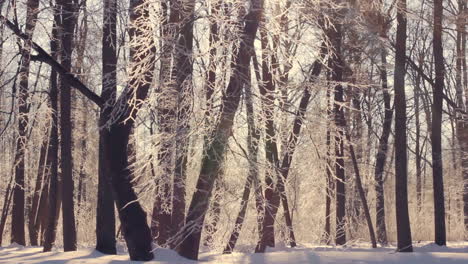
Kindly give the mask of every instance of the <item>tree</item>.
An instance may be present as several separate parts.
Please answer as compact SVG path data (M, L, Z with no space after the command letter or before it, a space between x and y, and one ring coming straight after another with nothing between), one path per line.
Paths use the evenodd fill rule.
M76 228L74 206L74 192L73 169L72 142L71 111L71 87L67 79L61 74L59 78L60 102L60 143L61 155L60 164L63 190L62 201L63 234L64 248L65 251L76 251L77 246ZM74 31L77 17L77 1L71 1L57 0L57 7L60 11L59 38L61 45L61 51L60 56L61 64L65 71L71 72L74 35Z
M335 184L336 204L336 245L344 245L346 242L346 232L345 228L346 207L345 180L344 146L345 133L346 125L343 112L344 92L342 84L343 78L344 63L341 52L342 42L342 20L341 10L335 10L331 20L327 34L328 40L330 43L330 48L331 58L329 59L329 63L332 85L334 85L334 103L333 107L334 121L337 130L335 136L335 172L336 180ZM337 8L341 9L342 1L336 1Z
M442 116L443 100L444 78L445 72L442 39L443 0L434 0L434 17L433 40L433 48L435 75L435 82L433 88L432 122L432 131L431 135L432 151L434 204L435 243L439 245L446 245L445 210L444 188L443 179L442 144Z
M25 214L24 210L25 198L25 194L24 190L25 186L25 153L27 145L28 115L29 110L28 97L28 85L32 45L31 45L33 34L36 24L38 13L39 1L35 0L29 0L27 3L26 26L26 37L22 49L21 66L18 74L20 79L19 84L18 110L19 114L18 127L18 137L16 145L15 164L15 184L13 190L13 198L12 217L14 220L12 223L11 242L26 246L25 237Z
M397 5L397 27L394 77L395 101L395 150L396 154L395 159L395 185L396 207L397 239L397 250L400 252L413 252L412 245L411 232L408 208L407 177L407 145L406 122L407 118L406 111L405 81L406 49L407 28L406 7L406 0L398 0Z
M51 251L56 239L56 235L59 212L60 211L61 199L59 192L59 185L60 183L58 171L58 152L59 148L58 129L59 120L58 97L58 86L57 81L58 73L53 67L50 74L50 85L49 94L50 106L52 111L51 118L51 128L49 143L49 148L47 158L47 166L50 173L48 199L48 218L45 224L46 226L44 236L44 247L42 251L47 252ZM59 13L58 9L54 9L54 26L52 30L50 45L52 59L57 60L59 51L58 30L57 25L59 17Z
M130 53L131 60L128 85L116 101L112 111L112 122L109 128L109 137L104 144L109 155L111 178L112 185L122 230L129 252L131 260L147 261L153 259L151 233L146 218L146 213L141 206L133 188L127 148L130 135L132 131L137 113L146 97L153 80L156 54L154 41L151 36L152 29L149 23L148 1L142 0L131 0L130 5L130 25L129 29Z
M102 56L102 88L101 98L106 101L105 107L101 108L99 123L100 128L99 135L99 152L98 185L98 201L96 215L96 250L108 254L116 254L115 223L115 217L114 200L112 191L109 158L108 148L105 144L109 141L109 132L106 128L108 122L111 122L112 106L115 102L117 89L117 36L116 32L117 26L117 1L113 0L104 0L103 19Z
M253 0L251 8L245 19L242 35L239 47L235 55L232 72L228 85L222 99L222 106L221 113L211 137L212 139L206 148L206 153L203 157L202 161L202 165L195 192L193 195L187 216L186 223L181 232L184 239L179 246L178 251L182 256L196 260L198 256L201 234L201 228L203 227L204 217L207 211L214 183L217 177L225 151L228 139L231 134L235 114L239 105L242 90L247 75L255 37L262 12L263 4L263 0Z

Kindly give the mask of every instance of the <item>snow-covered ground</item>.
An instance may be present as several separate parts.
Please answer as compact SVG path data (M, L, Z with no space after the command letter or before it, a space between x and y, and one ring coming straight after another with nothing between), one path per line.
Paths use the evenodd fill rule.
M368 264L373 263L388 264L392 263L405 264L430 264L434 263L447 264L468 264L468 243L449 243L448 247L439 247L433 244L423 243L415 246L415 253L395 253L394 248L369 249L362 246L356 246L344 248L339 248L308 245L303 245L294 249L276 249L265 254L236 253L228 255L209 253L202 254L199 262L186 260L172 251L164 249L155 249L155 260L147 263L151 264L162 263L181 264L188 263L226 264L249 263L259 264L268 263L284 263L299 264L303 263L322 264ZM65 253L61 252L42 253L40 247L11 247L0 248L0 263L23 264L43 263L48 264L112 264L139 263L129 261L128 255L107 256L90 249L83 249L76 252Z

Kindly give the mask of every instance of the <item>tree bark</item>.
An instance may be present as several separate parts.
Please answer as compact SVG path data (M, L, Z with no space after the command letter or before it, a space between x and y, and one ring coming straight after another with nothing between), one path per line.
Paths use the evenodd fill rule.
M432 145L433 184L434 204L435 243L441 246L446 245L445 203L444 198L443 170L442 141L442 116L443 100L444 78L445 73L442 40L442 30L443 0L434 0L434 17L433 40L434 67L435 69L435 84L433 87L432 123L431 141Z
M379 140L379 144L376 157L375 175L376 209L377 240L382 245L388 245L385 215L385 196L383 175L388 152L388 140L390 135L393 117L393 110L391 106L391 97L389 91L387 77L387 56L386 49L382 46L381 57L381 64L380 72L381 82L384 104L384 118L383 122L382 133Z
M455 86L456 90L457 102L459 110L466 111L466 105L463 99L463 94L465 91L465 97L468 89L466 74L466 18L464 15L467 10L466 0L458 0L458 6L459 10L457 22L456 57L457 55L456 64L456 84ZM465 233L465 240L468 239L468 126L466 118L464 114L457 114L456 131L457 137L460 147L461 165L462 169L463 191L462 199L463 201L464 229Z
M344 144L345 134L345 122L343 110L344 96L343 85L342 87L344 64L341 52L342 40L342 29L340 11L336 10L331 22L331 28L328 32L328 37L331 44L330 51L332 54L330 59L331 79L335 86L334 93L334 104L333 108L335 127L336 125L335 144L335 172L336 180L335 184L336 206L336 236L335 241L337 245L344 245L346 242L346 205L345 182ZM337 4L341 4L340 0Z
M47 159L47 165L49 169L50 178L49 182L48 203L48 218L46 221L46 226L44 236L44 252L50 252L55 242L57 229L59 211L61 202L60 198L59 187L58 162L58 151L59 147L58 132L58 95L57 72L52 67L50 77L50 92L49 90L50 106L52 111L50 133L49 147ZM58 9L54 9L54 26L52 30L52 38L50 42L51 54L55 60L58 56L59 48L57 23L59 18Z
M21 66L19 72L19 79L18 116L18 136L16 144L15 165L15 182L13 190L13 196L12 217L11 238L11 242L14 243L25 246L25 211L25 153L27 144L28 116L29 111L28 96L29 98L28 89L29 72L31 58L32 40L38 14L39 0L28 0L27 4L26 25L26 33L27 39L24 40L24 44L22 48Z
M66 78L60 75L59 79L60 99L60 143L61 153L60 164L63 190L62 199L63 239L64 247L64 251L76 251L77 247L77 239L75 218L74 205L74 191L73 168L72 143L71 106L71 87ZM59 38L62 50L61 57L61 65L67 72L71 72L74 35L74 31L77 17L77 1L66 1L62 0L57 2L57 6L60 10L61 22L59 25L60 29Z
M407 118L406 113L405 78L406 69L405 68L406 60L405 56L406 50L407 27L406 10L406 0L398 0L397 5L397 29L396 42L395 65L394 77L395 101L395 186L396 208L397 240L397 251L402 252L413 252L412 243L411 232L408 208L407 177L407 145L406 122Z
M254 42L263 6L263 0L254 0L252 4L251 10L245 18L245 25L241 36L240 45L235 55L235 60L228 86L222 98L222 107L219 121L217 123L212 135L212 139L206 148L206 155L203 157L201 170L194 195L193 195L187 216L186 224L181 231L185 239L181 243L178 250L181 255L190 259L197 260L200 242L201 230L208 207L214 183L221 166L221 162L224 156L229 137L232 133L233 122L235 114L239 105L242 90L248 70Z
M156 53L154 40L146 37L152 35L152 30L149 26L148 1L144 0L131 0L130 5L130 26L129 30L130 42L130 57L131 57L129 82L114 106L112 114L113 121L109 129L109 136L104 145L109 156L110 170L112 176L111 180L122 230L128 249L131 261L147 261L153 259L151 232L146 219L146 214L139 202L136 194L132 187L132 175L129 167L129 160L127 148L134 123L137 114L147 96L154 77L155 59Z
M332 119L331 102L330 90L331 89L327 88L327 120L326 143L327 150L326 155L327 155L326 160L326 186L325 209L325 224L324 229L323 240L327 245L331 243L331 206L333 191L334 184L333 183L332 160L332 156L331 141L332 140L331 135L331 117Z
M280 200L280 193L278 192L277 183L275 184L275 178L280 179L274 176L278 175L277 169L279 168L279 157L274 119L275 86L273 80L273 76L268 63L269 58L267 48L268 50L268 39L265 30L260 31L261 38L262 56L261 55L262 63L261 68L262 72L261 85L260 83L259 88L262 100L262 112L264 121L265 137L265 153L268 164L265 173L265 181L266 185L265 192L265 213L263 221L263 229L262 238L258 245L257 244L256 252L264 252L266 246L273 247L275 246L275 231L274 226ZM265 23L265 17L262 17L262 22Z
M112 192L110 162L108 148L105 144L109 141L109 131L107 128L108 122L111 122L112 106L115 102L116 98L117 82L117 37L116 33L117 9L117 0L104 0L103 19L102 56L102 89L101 98L106 102L105 106L101 109L99 123L100 130L99 133L99 153L98 176L98 195L96 215L96 250L106 254L116 254L115 221L114 196Z

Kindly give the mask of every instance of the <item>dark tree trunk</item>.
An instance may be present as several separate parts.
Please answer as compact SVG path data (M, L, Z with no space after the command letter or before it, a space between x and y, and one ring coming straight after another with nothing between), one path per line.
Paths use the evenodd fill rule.
M48 198L48 218L45 224L44 243L44 252L50 252L55 242L57 229L58 218L60 207L59 178L58 171L58 152L59 148L58 131L58 94L57 73L55 69L51 69L50 80L50 89L49 93L51 110L52 110L50 133L49 148L47 158L47 164L50 176ZM58 56L59 47L57 23L59 18L58 13L58 9L54 9L54 26L52 30L52 38L50 42L51 54L55 60Z
M455 84L458 108L461 110L466 111L466 105L463 99L463 92L466 95L468 87L467 83L466 68L466 18L463 14L467 11L466 0L458 0L458 7L459 10L457 24L457 38L456 49L457 53L456 68L456 86ZM456 130L457 136L460 147L461 165L462 169L463 191L462 200L463 198L463 210L464 222L465 240L468 239L468 153L468 126L466 118L462 113L457 117Z
M260 31L261 38L262 56L262 63L261 67L262 73L262 84L259 85L259 88L262 100L262 113L264 118L265 138L265 153L268 166L265 171L265 181L266 185L265 192L265 213L263 221L263 229L262 238L257 245L256 252L264 252L266 247L266 246L273 247L275 246L275 221L281 197L278 188L279 181L275 184L275 178L279 179L278 174L279 162L275 123L274 122L274 118L275 86L273 80L273 75L271 71L270 66L273 62L268 63L269 57L267 53L268 43L267 33L264 29ZM265 17L263 17L261 22L265 23Z
M76 228L74 206L74 191L73 168L72 143L71 105L71 87L67 79L60 75L59 79L60 99L60 144L61 152L60 165L63 190L62 195L63 242L64 244L64 251L75 251L77 248ZM62 0L57 2L60 13L61 19L59 39L61 43L61 65L67 72L71 72L74 32L77 16L77 5L76 1L66 1Z
M326 186L325 209L325 222L323 238L323 242L327 244L331 244L331 206L333 191L334 184L333 183L333 173L331 169L333 165L332 163L331 142L331 131L330 126L331 110L329 110L330 105L329 100L331 99L327 99L328 103L327 104L327 121L326 144L327 149L326 166ZM331 93L327 89L327 98L329 98Z
M251 11L245 18L245 25L241 37L239 49L236 52L229 84L222 98L222 107L219 121L217 123L212 135L212 139L206 148L206 154L203 156L201 169L195 192L192 199L187 216L186 223L181 232L184 239L178 249L179 253L185 257L196 260L198 257L198 252L200 244L200 239L205 215L206 215L215 180L221 167L229 137L232 133L232 129L235 115L239 105L242 88L246 81L245 81L250 63L251 55L260 17L262 13L263 4L263 0L257 0L252 3Z
M131 172L128 166L128 162L127 147L132 124L122 124L120 119L118 123L111 125L109 136L103 145L107 147L106 151L109 153L109 160L112 178L112 184L120 220L121 224L122 232L126 241L131 260L145 261L153 259L151 244L151 237L150 230L146 221L146 214L141 206L137 201L137 197L132 187L131 178Z
M109 141L109 130L106 128L107 122L111 122L111 116L112 106L115 102L117 79L117 37L116 32L117 4L117 0L104 0L103 19L102 56L102 65L103 69L102 76L102 90L101 97L107 104L101 109L99 123L100 130L99 135L99 153L98 176L98 195L96 217L96 250L106 254L116 254L115 221L114 199L112 191L110 162L108 148L105 144Z
M27 133L29 108L28 103L28 85L30 65L30 61L33 33L35 28L38 13L39 1L37 0L28 0L27 4L26 25L27 38L24 42L22 49L21 66L18 73L19 79L18 112L18 138L16 143L15 166L15 184L13 190L12 220L11 239L11 243L16 243L24 246L25 244L25 185L25 155L27 143Z
M146 219L146 214L138 201L137 196L132 186L132 175L129 167L128 144L136 116L148 94L154 75L156 50L154 41L150 38L144 38L152 33L149 24L148 2L144 0L131 0L130 5L130 24L129 32L131 47L130 51L131 67L128 86L124 90L114 106L112 118L115 118L109 128L109 137L105 140L104 145L108 154L110 166L112 187L123 234L126 241L131 261L146 261L153 259L151 232ZM132 98L136 99L133 103Z
M388 241L387 236L385 214L385 202L384 179L384 172L388 151L388 140L390 135L393 117L393 110L391 104L391 96L389 92L387 77L387 56L386 49L382 46L381 57L381 65L380 72L381 82L384 104L384 118L383 122L382 133L379 140L379 144L376 157L375 175L376 209L377 241L383 245L387 245Z
M327 89L326 94L327 102L327 106L326 110L327 116L326 123L327 121L326 140L326 180L325 211L325 219L324 232L322 236L323 242L327 244L331 244L332 240L331 227L331 211L332 199L334 192L334 177L332 169L334 163L333 159L332 150L331 123L333 120L333 111L332 113L333 102L331 96L330 81L329 79L330 75L328 70L327 72Z
M397 24L396 47L394 79L395 99L395 172L395 186L396 208L397 240L397 251L402 252L413 252L412 243L411 232L408 208L407 176L407 145L406 122L407 118L406 113L405 78L406 71L405 67L406 37L407 39L406 30L407 26L406 11L406 0L398 0L397 5Z
M445 204L444 197L442 143L442 116L443 100L444 78L445 73L442 40L442 30L443 0L434 0L434 17L433 40L433 47L435 74L435 84L433 87L432 123L431 144L432 142L433 183L434 205L435 242L437 244L441 246L446 244Z
M344 142L345 121L343 111L344 95L343 86L339 83L343 81L343 72L344 64L341 53L342 37L342 29L339 12L338 10L331 22L332 27L328 33L328 37L331 44L330 51L332 54L330 59L331 77L331 81L335 83L334 96L334 104L333 108L335 125L337 129L335 136L335 172L336 180L335 184L336 206L336 236L335 241L337 245L344 245L346 242L346 206L345 183Z

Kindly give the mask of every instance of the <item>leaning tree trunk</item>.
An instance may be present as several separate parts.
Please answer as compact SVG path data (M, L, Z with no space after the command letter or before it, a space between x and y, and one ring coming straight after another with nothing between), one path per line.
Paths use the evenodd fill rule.
M245 18L245 24L240 41L240 45L235 55L235 60L228 86L222 98L222 107L220 117L212 134L211 140L206 148L206 154L203 156L201 169L195 192L192 199L187 216L186 223L181 232L184 239L179 246L178 250L181 255L190 259L197 260L202 228L212 192L214 183L218 175L232 129L235 115L239 105L242 88L245 83L245 77L247 75L254 42L263 6L263 0L254 0L252 4L251 10Z
M16 145L16 152L14 161L15 173L15 184L13 190L12 220L11 239L11 243L16 243L25 246L25 218L24 214L25 198L25 154L27 142L28 118L29 109L28 100L28 84L32 43L31 44L38 14L39 0L30 0L27 2L26 27L26 33L27 37L22 48L21 66L18 74L19 78L18 117L18 137Z
M110 169L108 148L105 144L109 139L109 132L106 128L107 122L111 122L111 106L115 103L117 79L117 37L116 32L117 4L117 0L106 0L104 3L102 49L102 89L101 98L108 103L101 109L99 121L99 153L98 176L98 196L96 216L96 250L106 254L116 254L115 221L115 216L114 201L110 179L111 170Z
M443 175L442 136L442 118L444 79L445 72L442 39L442 30L443 0L434 0L434 16L433 39L433 47L435 74L435 82L433 88L432 122L432 131L431 135L432 151L434 208L435 242L437 244L441 246L446 245L446 234L445 211Z
M127 148L138 110L142 107L142 103L147 97L149 89L153 81L156 53L154 39L147 36L152 36L152 29L149 25L148 1L142 0L131 0L130 5L130 26L129 30L130 42L130 57L131 57L129 82L114 106L112 114L113 121L109 129L109 135L104 144L109 159L112 185L122 230L127 246L131 260L142 261L152 260L153 256L151 242L152 242L151 233L146 218L146 213L141 206L132 185L132 177L129 165L129 158Z
M406 49L406 30L407 26L406 11L406 0L398 0L397 5L397 27L394 76L395 102L395 187L396 207L397 241L397 251L402 252L413 252L412 245L411 232L408 208L407 175L407 145L406 122L407 119L406 112L405 78L406 68L405 70L406 59L405 55Z

